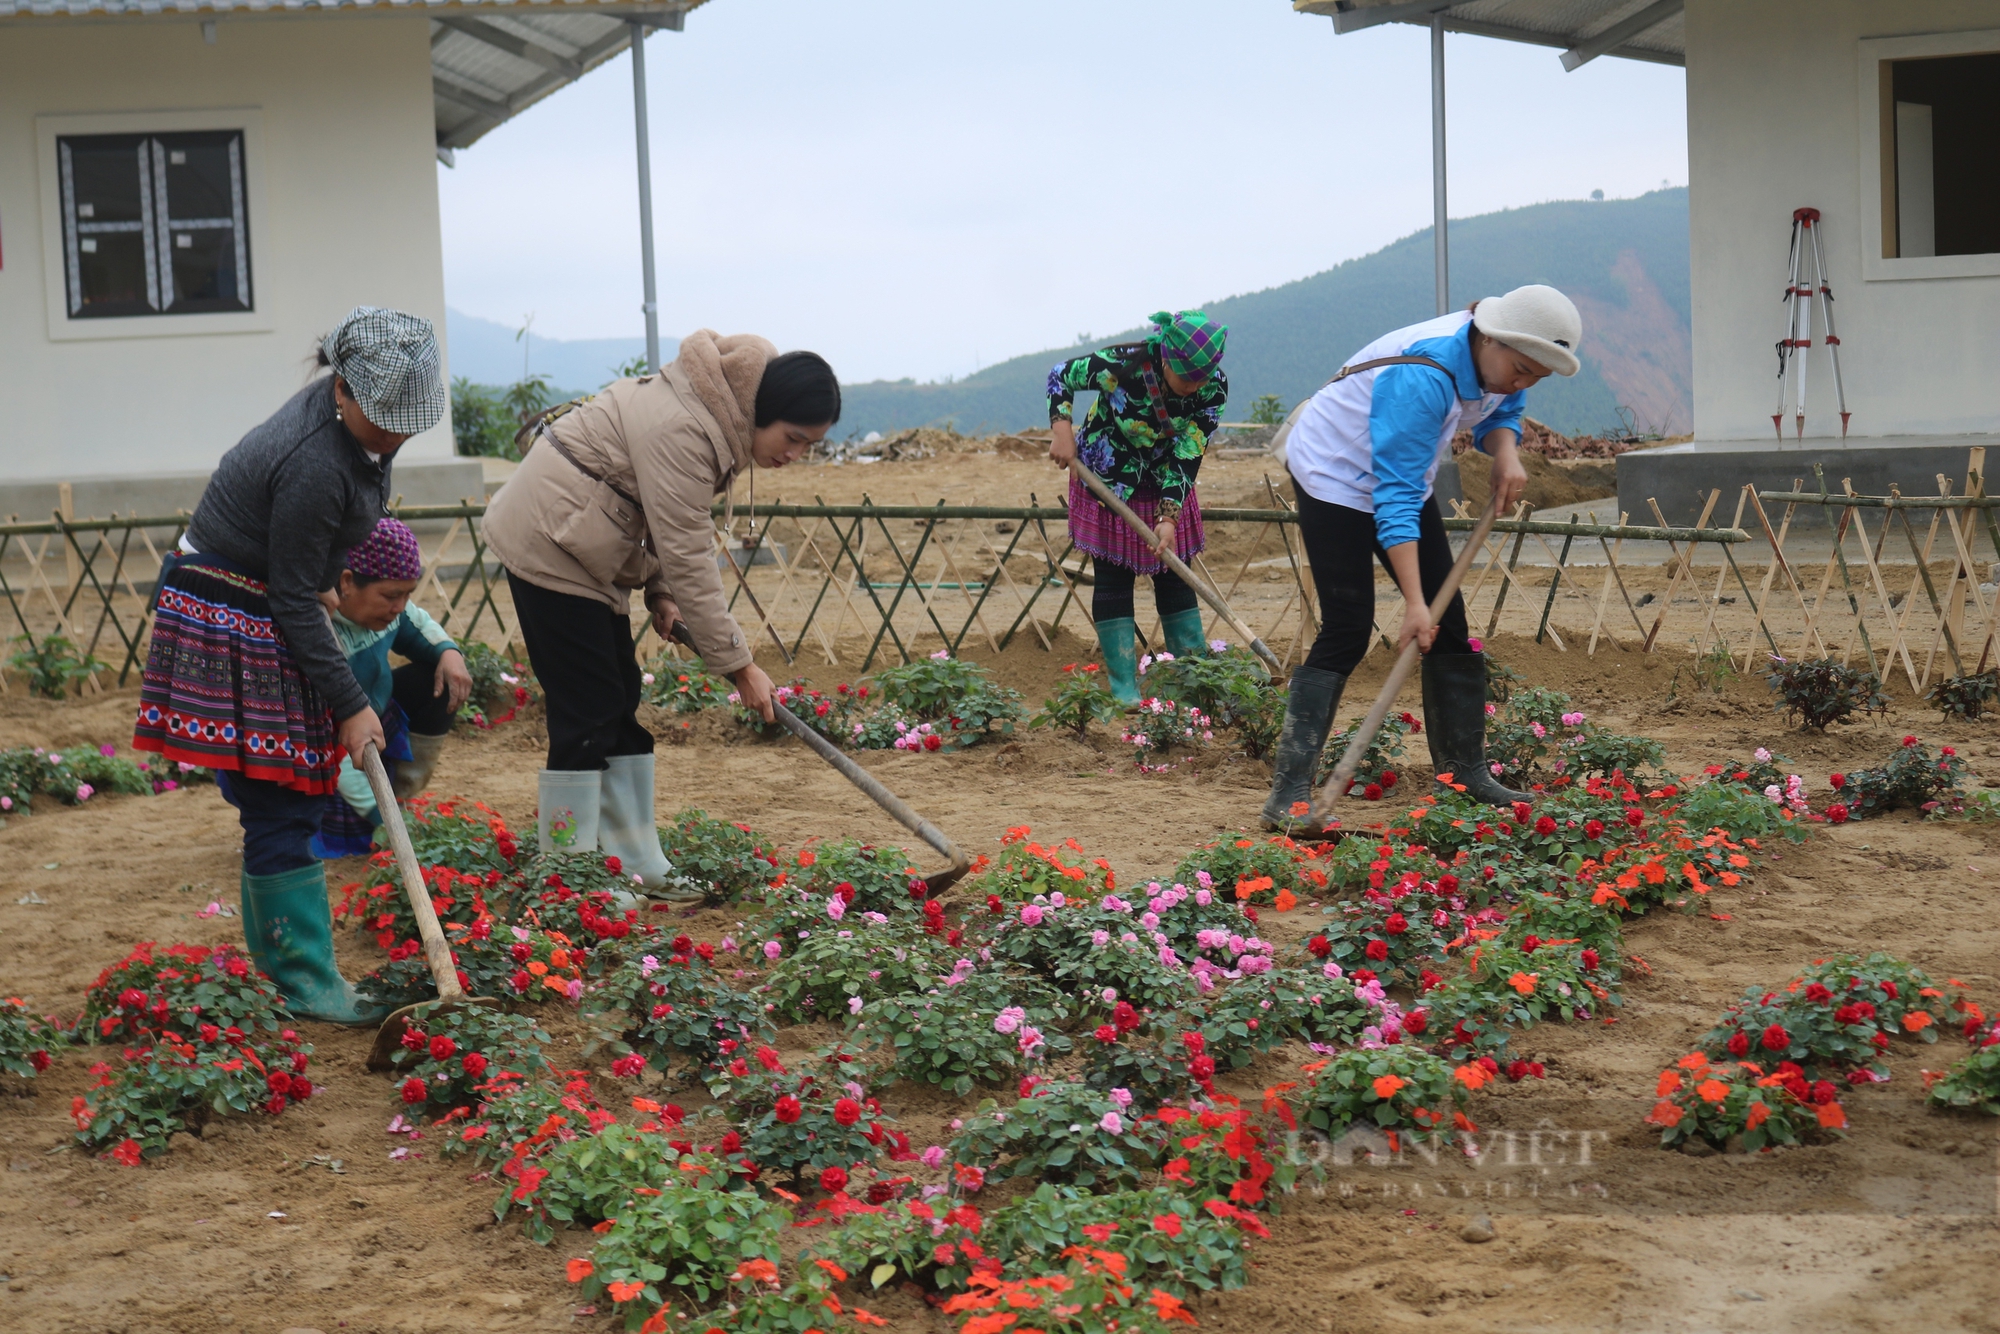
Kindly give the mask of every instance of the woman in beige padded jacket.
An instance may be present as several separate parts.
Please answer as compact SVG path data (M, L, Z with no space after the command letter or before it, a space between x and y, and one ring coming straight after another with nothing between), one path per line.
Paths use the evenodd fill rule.
M653 736L636 719L641 683L629 610L631 590L643 588L654 628L665 638L677 619L684 622L709 671L733 677L744 703L770 719L772 682L754 662L747 636L728 611L709 514L713 501L747 466L783 467L823 437L840 414L839 382L825 360L808 351L777 355L771 342L753 335L720 336L702 329L683 340L677 359L656 374L618 381L539 430L521 466L490 503L482 532L506 569L521 633L547 702L548 756L539 784L538 831L542 848L601 849L653 888L668 871L655 830Z

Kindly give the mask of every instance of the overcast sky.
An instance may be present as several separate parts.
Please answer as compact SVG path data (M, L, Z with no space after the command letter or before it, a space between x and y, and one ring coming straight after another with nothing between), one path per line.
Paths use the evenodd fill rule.
M1285 0L1014 0L1004 5L942 5L930 0L713 0L647 43L662 333L750 331L828 355L845 380L947 377L1008 357L1134 326L1148 313L1287 282L1375 249L1430 222L1428 33L1394 24L1336 38L1330 20L1293 14ZM629 57L620 57L459 153L455 170L439 167L448 301L457 309L514 325L533 310L536 333L565 339L642 333ZM1616 198L1687 180L1682 70L1606 57L1565 75L1553 49L1455 35L1447 38L1452 216L1604 192Z

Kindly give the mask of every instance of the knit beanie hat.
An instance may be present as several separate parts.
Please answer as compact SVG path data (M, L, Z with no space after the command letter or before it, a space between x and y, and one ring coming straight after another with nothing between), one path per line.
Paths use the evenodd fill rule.
M422 556L417 537L408 526L393 517L384 517L365 541L348 551L343 559L344 567L360 579L418 580L422 573Z
M1570 299L1552 286L1527 285L1500 296L1479 300L1473 313L1473 324L1480 332L1566 377L1575 375L1581 367L1576 352L1582 333L1580 313Z

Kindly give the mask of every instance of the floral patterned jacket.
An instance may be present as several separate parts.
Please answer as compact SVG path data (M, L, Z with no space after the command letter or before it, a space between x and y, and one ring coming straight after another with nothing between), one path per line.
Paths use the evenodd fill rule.
M1176 395L1166 383L1155 356L1131 355L1131 348L1107 348L1053 367L1047 383L1051 422L1072 420L1074 393L1094 389L1099 394L1078 434L1079 458L1124 500L1143 489L1159 493L1161 517L1177 514L1192 490L1208 440L1218 426L1228 393L1227 374L1219 368L1190 395Z

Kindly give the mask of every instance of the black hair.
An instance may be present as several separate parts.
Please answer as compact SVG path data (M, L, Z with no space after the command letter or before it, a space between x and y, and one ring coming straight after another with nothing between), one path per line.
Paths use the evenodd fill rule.
M779 421L807 427L838 423L842 402L840 386L832 366L822 357L808 350L781 353L766 365L755 399L754 423L759 429Z

